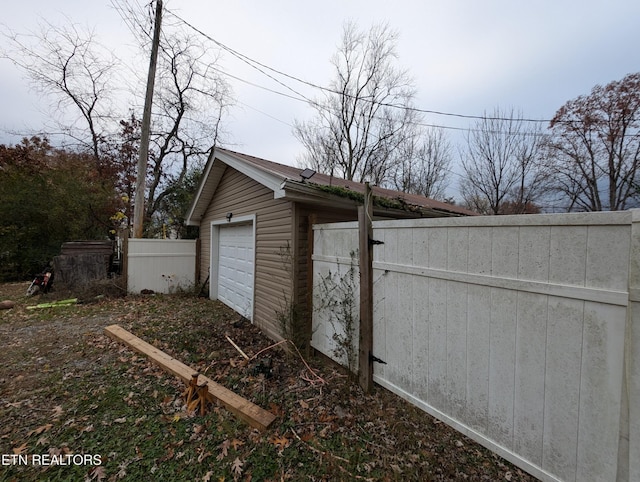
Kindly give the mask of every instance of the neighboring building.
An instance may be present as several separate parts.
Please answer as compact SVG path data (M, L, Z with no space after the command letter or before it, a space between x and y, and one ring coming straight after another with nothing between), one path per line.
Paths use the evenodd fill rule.
M220 300L257 325L270 337L279 339L284 336L276 314L294 306L303 313L309 303L308 269L310 265L310 234L312 224L357 220L357 205L362 204L363 184L276 163L228 150L216 149L210 156L201 181L187 216L187 224L200 226L200 284L209 276L210 298ZM374 187L374 215L377 219L455 216L475 214L462 208L420 196Z

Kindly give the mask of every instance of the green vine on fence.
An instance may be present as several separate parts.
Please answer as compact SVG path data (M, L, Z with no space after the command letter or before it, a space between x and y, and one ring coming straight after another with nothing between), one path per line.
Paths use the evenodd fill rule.
M340 273L339 266L336 272L329 271L326 276L321 277L317 285L317 293L315 307L316 311L324 314L333 328L332 340L336 343L332 353L339 360L346 364L352 374L356 374L358 365L358 354L355 342L357 335L356 331L359 314L358 295L359 287L356 275L357 257L357 252L351 251L350 255L351 259L348 270L344 274Z

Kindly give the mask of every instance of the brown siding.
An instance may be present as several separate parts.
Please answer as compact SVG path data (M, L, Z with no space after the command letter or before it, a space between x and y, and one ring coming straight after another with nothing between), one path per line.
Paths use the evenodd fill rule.
M292 292L292 280L284 265L279 249L292 244L292 203L288 201L274 200L272 191L250 178L231 168L227 167L217 188L213 200L207 209L200 225L201 249L201 277L203 282L209 272L211 233L210 223L215 220L225 219L226 213L232 212L234 217L256 214L256 254L254 300L254 322L271 337L277 339L281 337L275 311L282 308L285 296L290 299Z

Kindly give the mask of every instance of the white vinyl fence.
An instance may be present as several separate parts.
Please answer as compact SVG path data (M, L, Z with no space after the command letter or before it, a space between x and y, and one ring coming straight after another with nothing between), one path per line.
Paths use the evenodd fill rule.
M195 284L196 262L196 240L141 239L128 239L127 256L127 285L129 293L139 293L143 290L152 290L157 293L172 293L181 288L186 289L192 288Z
M464 433L544 481L640 481L640 235L640 211L633 212L432 219L374 222L374 239L385 243L374 247L373 330L373 354L387 363L374 365L374 381ZM354 272L357 285L357 222L314 226L314 313L312 346L346 365L348 359L341 348L347 336L338 311L327 299L343 300L346 275ZM358 326L350 339L357 344ZM357 326L357 300L354 311Z

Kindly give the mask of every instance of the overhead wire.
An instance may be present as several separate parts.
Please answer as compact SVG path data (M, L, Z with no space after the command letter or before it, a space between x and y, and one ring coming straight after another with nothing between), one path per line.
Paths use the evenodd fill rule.
M211 67L217 72L251 86L297 101L322 109L322 105L297 91L271 75L264 72L263 68L303 84L331 94L350 95L309 82L273 68L242 54L220 42L191 24L173 12L169 11L174 17L193 30L254 69L298 95L298 97L246 80L217 67ZM527 121L526 119L502 117L486 117L447 113L385 103L377 103L381 106L418 112L453 116L462 118L492 120L515 121ZM487 132L487 130L468 127L460 127L416 121L409 121L413 125L465 132ZM286 125L292 125L279 119L256 108L243 103L247 107L251 108ZM517 135L526 136L544 136L542 133L522 132ZM536 122L548 122L545 120L537 120ZM492 133L500 133L500 131L488 131ZM257 68L254 63L262 68ZM529 118L529 123L534 121Z
M179 22L249 66L294 94L294 95L283 92L252 82L230 73L218 67L210 67L221 74L246 84L289 99L305 103L322 110L324 106L267 72L268 71L325 93L350 96L348 94L305 80L293 75L274 68L256 60L226 45L200 29L170 9L165 8L166 12L171 15ZM471 120L488 121L521 122L539 124L549 124L552 119L536 119L521 117L462 114L382 102L377 102L380 106L419 113ZM459 127L441 124L428 123L420 121L410 121L413 125L465 132L478 132L499 134L503 131L489 131L485 128ZM545 132L526 132L516 132L516 135L528 137L545 137ZM285 125L290 124L247 104L242 104ZM573 123L577 120L559 121L560 122ZM112 0L112 4L119 4L119 0ZM123 13L122 6L119 10ZM367 99L362 100L372 102Z
M295 94L293 95L283 92L252 82L230 73L218 67L209 66L215 71L223 75L256 88L293 100L305 103L319 109L323 109L322 105L265 71L267 70L299 83L330 94L349 95L300 78L269 66L241 53L217 40L210 35L198 28L170 9L165 8L166 12L199 35L205 38L258 72ZM445 112L389 103L379 102L379 106L427 114L479 120L518 121L526 122L547 123L551 121L544 119L533 119L498 116L480 116ZM149 36L149 32L142 28L140 23L132 21L119 0L112 0L111 3L134 34L142 30ZM457 127L448 125L411 121L411 124L426 127L439 128L449 130L467 132L479 131L486 132L486 129L478 129L467 127ZM285 125L291 126L291 124L245 103L242 104ZM518 135L531 136L541 136L541 133L522 132ZM134 13L130 7L128 13ZM500 133L498 130L492 133Z
M145 12L150 9L151 2L146 5L146 11L144 7L138 8L138 12L131 7L123 5L121 0L111 0L112 7L118 12L120 16L134 36L139 36L141 31L151 41L151 30L146 29L142 22L134 20L138 17L148 15L153 18L153 13ZM244 79L228 72L216 66L208 64L207 67L220 74L251 86L260 89L307 104L309 103L309 99L298 97L269 88ZM243 102L237 101L239 103L259 113L288 126L293 127L289 123L247 104ZM214 39L190 25L187 25L192 29L209 40L215 43ZM187 24L187 22L166 8L164 10L172 15L181 23ZM204 64L200 59L194 59L194 61L199 63Z
M349 98L349 94L314 83L274 68L237 51L212 37L196 27L192 24L171 10L166 11L172 15L187 26L245 63L286 88L306 98L289 86L261 69L265 69L294 81L321 91L332 94L345 95ZM539 119L503 116L477 115L455 113L396 104L390 103L380 102L379 105L392 108L420 113L474 120L516 121L541 124L550 123L552 119Z
M294 95L283 92L252 82L217 67L209 66L220 74L259 89L297 101L306 103L316 107L322 107L318 103L281 80L270 73L277 75L325 93L350 96L348 94L305 80L293 75L274 68L237 51L217 40L192 24L171 10L164 9L178 21L194 31L234 57L287 90ZM379 106L424 114L471 120L533 123L538 125L551 123L551 119L536 119L520 117L463 114L382 102L377 102ZM412 124L426 127L439 128L458 131L470 132L479 131L487 134L487 129L476 129L413 121ZM281 120L263 111L243 102L237 101L241 104L287 126L292 127L289 123ZM543 132L538 131L534 132L518 132L517 135L536 136L546 136ZM460 176L460 174L450 169L445 169L452 174ZM500 131L488 131L492 133L503 133ZM112 3L118 3L118 0L112 0ZM564 122L576 122L574 121L560 121ZM553 208L557 206L547 206Z
M310 103L315 103L313 101L283 82L261 69L260 67L279 73L273 69L238 52L223 44L185 20L174 12L167 9L166 11L172 15L177 19L196 32L229 53L272 80Z

